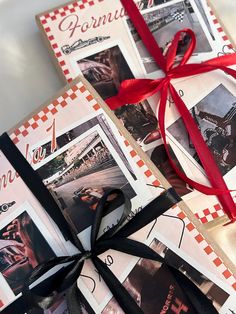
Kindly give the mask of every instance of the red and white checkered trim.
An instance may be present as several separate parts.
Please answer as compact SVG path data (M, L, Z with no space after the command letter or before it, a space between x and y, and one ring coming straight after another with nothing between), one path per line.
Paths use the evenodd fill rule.
M73 100L79 96L83 95L86 99L92 108L96 111L101 108L97 101L91 94L83 83L79 82L71 87L71 88L62 95L55 100L52 101L52 103L45 107L38 113L31 118L18 128L11 134L11 138L16 145L20 141L22 137L26 137L31 131L36 129L51 118L51 116L55 116L58 112L68 105L68 101L69 99ZM130 155L136 163L139 168L141 168L143 173L147 179L148 184L152 185L156 187L160 186L160 183L151 171L126 139L121 133L122 139Z
M198 231L196 227L188 218L185 213L181 211L181 210L177 205L176 209L176 213L179 218L183 220L185 224L187 229L192 235L197 242L200 248L207 254L209 259L217 268L217 269L221 275L222 274L225 279L229 285L233 287L234 290L236 290L236 278L231 271L227 268L222 260L216 254L213 249L208 243L205 239L203 235Z
M60 8L41 16L40 17L40 21L43 28L48 39L55 56L58 62L58 64L62 71L65 77L68 82L72 82L73 76L70 72L63 55L56 41L52 31L49 25L51 21L55 20L59 17L63 17L69 14L76 12L76 10L80 10L85 9L103 1L105 0L80 0L72 3Z
M217 218L224 216L225 214L223 210L221 205L219 204L215 204L214 206L204 209L195 214L195 215L199 220L202 224L205 224L211 221L212 221Z
M157 187L161 186L161 185L160 181L156 178L152 172L147 166L137 153L132 147L129 142L125 139L123 135L120 136L124 139L123 140L125 145L129 151L130 156L132 157L134 161L137 165L142 171L146 178L147 182L147 184L149 184L155 187Z
M75 84L72 88L55 100L50 104L43 109L38 113L33 116L33 117L18 128L14 130L14 131L11 135L11 137L12 141L16 144L20 141L22 137L26 137L31 131L36 129L41 126L44 122L48 121L48 119L56 114L66 106L68 105L68 99L74 100L77 97L76 92L78 88Z
M208 208L203 209L199 211L197 212L199 213L195 213L195 216L199 219L202 224L205 224L212 221L217 218L222 217L225 215L226 215L223 210L222 205L219 203L216 204ZM233 196L233 198L236 205L236 196Z
M74 13L78 10L83 10L103 1L105 0L80 0L55 10L44 15L40 16L40 21L43 28L48 39L55 56L58 62L58 65L61 69L65 78L70 83L73 79L73 75L70 71L67 65L64 57L56 41L52 31L50 27L50 22L54 21L59 17L64 17L68 14ZM216 17L210 7L208 6L210 14L212 21L220 35L222 42L230 48L234 48L232 45Z
M89 103L92 108L96 111L101 108L97 101L91 94L87 89L82 82L78 82L80 83L74 85L67 91L43 109L37 114L19 128L14 131L11 136L12 140L17 144L22 138L27 136L31 131L39 127L51 117L55 115L66 106L68 105L68 100L70 99L75 100L79 95L83 95ZM210 259L214 264L230 285L236 290L236 279L233 275L231 271L225 266L223 262L216 254L212 248L203 237L196 228L186 215L177 205L172 208L176 211L176 215L184 221L187 229L191 233L202 249L208 255ZM121 135L128 150L131 156L136 162L138 166L142 169L144 174L151 184L155 186L160 186L160 182L156 178L147 166L143 160L138 156L137 152L133 149L128 141Z
M221 25L215 15L210 6L208 6L211 18L213 23L219 34L221 39L222 39L222 42L230 48L234 48L233 47L228 37L225 33Z
M40 17L40 20L43 25L46 24L47 24L48 20L53 21L57 19L59 17L63 17L70 13L75 13L76 11L76 9L82 10L92 6L96 4L96 2L101 2L105 0L80 0L75 2L74 2L64 6L64 7L59 8Z

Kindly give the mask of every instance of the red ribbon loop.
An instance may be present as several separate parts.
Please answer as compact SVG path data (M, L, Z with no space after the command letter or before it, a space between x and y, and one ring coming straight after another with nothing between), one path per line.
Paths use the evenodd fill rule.
M190 37L190 41L188 47L188 48L185 52L180 63L176 67L177 69L180 65L180 67L188 62L194 51L196 46L196 38L194 32L190 29L185 29L181 30L176 33L168 50L166 58L166 71L167 75L170 70L173 69L175 60L177 55L177 51L179 44L183 37L183 35L187 35Z
M165 148L170 162L179 177L197 190L208 195L217 195L224 211L232 221L236 221L236 207L232 197L222 176L219 169L194 120L188 109L174 87L171 83L172 79L192 76L218 70L222 71L236 79L236 71L227 67L236 64L236 53L219 57L197 64L186 64L192 55L196 46L196 38L194 32L189 29L182 30L176 33L167 53L166 57L160 55L161 50L136 6L132 0L121 0L122 3L146 47L157 63L165 73L165 77L153 80L147 79L136 79L126 80L122 82L117 96L105 100L111 109L115 109L126 104L134 104L142 101L159 92L160 94L160 99L158 111L158 121ZM188 132L211 185L211 187L201 184L187 177L176 165L172 160L166 138L165 129L165 115L168 96L169 91L171 95ZM175 65L178 45L184 33L190 37L190 43L179 64Z

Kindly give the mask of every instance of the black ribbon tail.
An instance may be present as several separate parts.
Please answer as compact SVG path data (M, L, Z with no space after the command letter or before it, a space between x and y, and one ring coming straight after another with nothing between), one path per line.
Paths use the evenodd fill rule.
M106 249L113 249L130 255L155 261L160 263L164 265L173 276L186 297L190 303L197 313L204 314L214 314L218 313L214 307L212 303L201 291L194 283L177 269L169 263L161 256L151 248L144 244L135 240L124 238L119 238L115 236L111 239L105 240L98 244L98 250L100 246ZM112 292L115 290L111 290Z
M75 282L68 290L66 293L66 298L68 309L69 314L83 314L82 305L80 301L80 300L84 299L82 298L82 294L80 291L77 286L77 282Z
M141 229L152 221L160 216L173 206L180 202L182 200L181 199L174 189L175 188L170 188L164 192L159 196L149 203L142 211L137 214L125 225L116 233L116 236L125 238L136 232Z
M193 282L178 270L174 268L171 267L171 272L178 283L178 284L184 292L190 302L197 313L202 314L217 314L218 312L213 305L212 301L208 298L206 296Z
M43 183L42 180L38 174L31 166L10 138L7 133L3 133L0 137L0 149L13 167L40 203L44 209L46 209L48 213L55 222L61 231L66 240L70 239L73 244L75 239L72 236L71 231L68 225L69 224L65 222L65 218L62 213L60 209L52 196L48 190Z
M115 236L111 239L102 241L102 242L97 245L98 250L100 246L105 250L103 251L110 249L116 250L121 252L124 253L141 258L149 259L157 261L161 263L165 263L166 262L163 257L162 257L153 250L150 247L143 243L132 239L124 238L120 238Z
M46 297L47 296L51 294L59 286L61 281L65 276L67 272L67 268L63 268L42 282L31 290L30 289L30 294L27 293L23 294L12 303L8 305L5 309L1 310L0 311L1 314L23 314L27 313L32 309L36 307L36 308L40 308L35 298L36 297L41 295Z
M101 275L106 284L111 291L116 300L125 313L130 314L144 314L144 313L135 301L120 282L117 278L105 264L105 263L101 261L98 257L93 257L92 259L94 264L98 271Z
M26 282L22 295L5 309L0 313L7 314L11 314L15 313L22 314L27 312L34 307L47 308L53 301L56 294L67 290L67 300L70 314L83 314L83 295L79 290L77 286L77 279L80 275L85 259L91 257L95 266L124 312L128 314L144 314L142 310L105 263L100 260L97 255L107 250L112 249L116 250L142 258L150 259L167 265L167 266L190 302L197 311L197 313L206 314L213 314L217 313L209 299L186 277L177 269L173 267L163 259L160 255L144 244L131 239L125 239L144 227L182 200L172 187L167 190L149 204L131 220L123 226L123 224L131 210L131 204L122 191L116 190L110 191L104 195L100 201L92 230L91 239L92 252L86 252L83 248L81 243L70 227L57 204L48 190L43 183L41 179L11 140L5 132L0 138L0 149L28 187L61 230L65 238L69 240L82 252L70 257L59 257L52 259L36 268ZM125 205L123 214L119 223L98 239L97 237L101 221L109 195L114 192L123 197ZM70 263L42 282L30 290L29 285L55 266L69 262Z

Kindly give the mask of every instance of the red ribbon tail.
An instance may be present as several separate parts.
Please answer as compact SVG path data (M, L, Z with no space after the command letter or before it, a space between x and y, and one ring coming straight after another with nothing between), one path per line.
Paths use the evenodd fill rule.
M160 91L161 99L159 106L158 118L160 129L165 147L171 164L179 176L191 186L203 193L209 195L217 195L223 207L223 209L232 221L236 220L236 206L217 165L199 130L188 109L169 81L174 78L182 78L217 70L221 70L232 77L236 78L236 71L227 67L236 64L236 53L216 58L197 64L186 64L195 49L196 39L193 31L187 29L177 32L165 58L160 48L133 0L120 0L123 5L142 40L145 46L158 65L165 73L166 77L158 80L134 79L122 82L118 95L114 97L107 99L107 103L111 109L115 109L126 104L133 104L138 103ZM177 108L183 119L184 123L201 161L212 187L205 186L190 179L182 172L177 167L171 157L166 139L165 128L165 112L168 93L168 88L170 88L171 94ZM175 66L176 56L179 42L183 32L191 39L179 65Z
M235 204L231 195L216 163L198 128L191 115L188 109L185 105L183 101L179 96L174 87L170 83L170 88L171 94L178 110L182 118L186 128L189 134L193 144L200 159L206 174L213 188L220 189L218 190L226 192L218 194L218 198L222 205L224 210L231 219L236 220L236 208Z

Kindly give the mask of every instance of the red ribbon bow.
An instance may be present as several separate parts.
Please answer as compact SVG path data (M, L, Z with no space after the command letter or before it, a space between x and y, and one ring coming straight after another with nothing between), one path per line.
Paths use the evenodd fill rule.
M153 80L149 79L132 79L123 81L117 95L106 100L107 103L111 109L115 109L126 104L133 104L138 103L158 92L160 93L160 99L158 115L159 128L169 160L173 168L181 179L197 190L208 195L217 195L225 213L226 213L232 222L236 220L236 207L232 197L211 153L204 140L193 118L188 109L172 84L171 80L205 73L216 70L221 70L236 79L236 71L227 67L236 63L236 53L219 57L197 64L186 64L192 55L196 45L196 38L194 32L188 28L177 32L168 50L166 57L164 57L161 50L143 18L133 0L121 0L122 3L148 51L165 74L165 77ZM181 116L207 176L212 187L206 186L195 181L186 176L176 165L173 161L167 143L165 131L165 115L168 96L169 92ZM174 66L178 45L183 33L190 35L190 43L181 61L177 66Z

